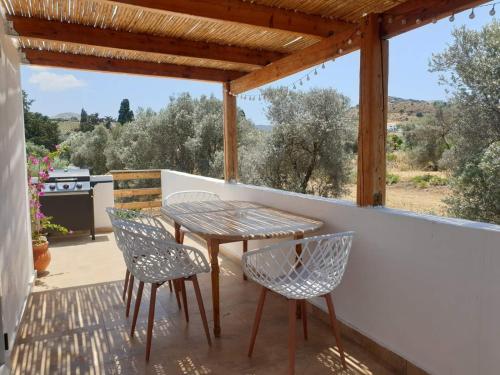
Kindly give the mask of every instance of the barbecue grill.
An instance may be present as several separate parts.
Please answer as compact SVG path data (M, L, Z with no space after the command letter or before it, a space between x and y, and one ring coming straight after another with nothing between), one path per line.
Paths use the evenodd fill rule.
M95 239L94 213L93 202L93 189L90 178L90 174L88 169L75 169L60 169L50 172L48 180L44 185L44 195L40 197L40 202L42 206L42 210L45 215L53 218L52 222L63 226L72 231L77 231L88 230L94 241Z

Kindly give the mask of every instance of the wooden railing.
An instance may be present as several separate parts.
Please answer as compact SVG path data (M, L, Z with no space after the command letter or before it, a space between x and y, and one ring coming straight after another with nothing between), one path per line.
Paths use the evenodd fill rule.
M114 193L115 207L126 209L137 209L161 207L161 181L157 183L158 187L136 188L118 188L118 184L115 183ZM115 182L123 181L144 180L161 180L161 170L114 170L109 172L112 175ZM135 197L144 197L147 199L141 199L131 201L126 198L132 198ZM126 202L123 202L125 197Z

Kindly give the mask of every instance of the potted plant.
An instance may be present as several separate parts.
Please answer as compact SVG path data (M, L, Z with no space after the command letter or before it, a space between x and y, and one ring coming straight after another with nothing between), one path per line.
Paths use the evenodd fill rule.
M42 272L46 270L51 260L51 256L48 248L49 244L47 237L47 231L55 231L65 234L69 232L65 227L52 223L51 218L44 215L41 209L40 198L44 193L43 187L49 176L49 172L53 170L52 164L54 159L59 153L59 149L41 158L31 155L28 156L28 167L29 201L31 222L32 234L32 242L34 263L34 267L37 272Z

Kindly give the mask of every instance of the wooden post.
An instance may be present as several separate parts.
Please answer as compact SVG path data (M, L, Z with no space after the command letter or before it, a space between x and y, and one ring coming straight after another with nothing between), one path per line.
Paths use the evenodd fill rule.
M387 90L388 80L388 41L382 39L381 26L378 14L370 14L363 19L361 29L362 34L361 45L360 78L359 122L358 153L357 202L359 206L376 206L385 204L386 184L386 146L388 94Z
M230 95L230 82L223 83L223 107L224 115L223 113L224 133L224 176L226 182L234 182L238 180L238 159L237 136L237 113L236 96Z

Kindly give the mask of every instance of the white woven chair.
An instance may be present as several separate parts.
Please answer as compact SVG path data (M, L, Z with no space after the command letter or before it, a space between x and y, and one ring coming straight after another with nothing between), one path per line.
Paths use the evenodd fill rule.
M209 264L200 250L171 241L156 239L158 229L136 222L125 220L117 220L114 224L114 230L119 242L123 247L123 253L126 264L132 275L140 281L135 304L134 313L130 333L133 337L140 307L144 283L151 283L151 292L147 333L146 360L149 361L151 345L152 333L154 321L155 305L157 288L169 280L182 280L183 298L186 299L184 281L192 281L196 296L208 343L212 345L206 316L202 298L196 274L210 272ZM187 303L184 310L187 311Z
M342 365L346 367L345 359L331 294L341 281L345 270L352 242L353 232L344 232L335 234L324 235L280 243L244 254L242 259L243 269L248 278L262 285L262 289L254 322L248 355L252 355L264 304L266 294L268 290L275 292L289 299L289 374L293 374L295 365L295 350L296 344L295 331L297 302L300 306L303 323L304 336L307 340L307 321L306 300L315 297L324 297L328 308L333 331L340 354Z
M187 190L173 193L167 196L164 200L164 206L172 206L172 205L190 202L202 202L217 201L222 199L216 194L208 191L198 190ZM185 233L189 232L188 228L182 227L180 229L180 238L179 242L182 243L184 242ZM243 253L246 253L248 250L248 241L244 239L243 244ZM246 275L244 274L242 279L247 280Z
M175 241L175 239L171 233L167 230L160 220L152 216L139 211L120 209L112 207L107 207L106 211L109 217L113 227L115 222L119 220L126 220L141 223L157 229L157 231L152 231L151 234L154 234L157 240ZM125 313L127 318L129 316L134 280L134 276L130 277L130 272L127 267L126 271L123 291L122 296L123 301L127 297L126 311ZM180 288L176 288L176 297L179 308L181 308L180 298L179 296ZM115 235L119 249L123 251L122 247ZM170 291L172 291L172 282L170 280L169 285Z
M173 193L167 196L164 200L164 206L171 206L177 204L185 203L190 202L197 202L218 201L222 199L216 194L211 192L199 190L187 190ZM180 243L184 243L184 236L186 232L188 232L187 228L181 227L180 232Z

